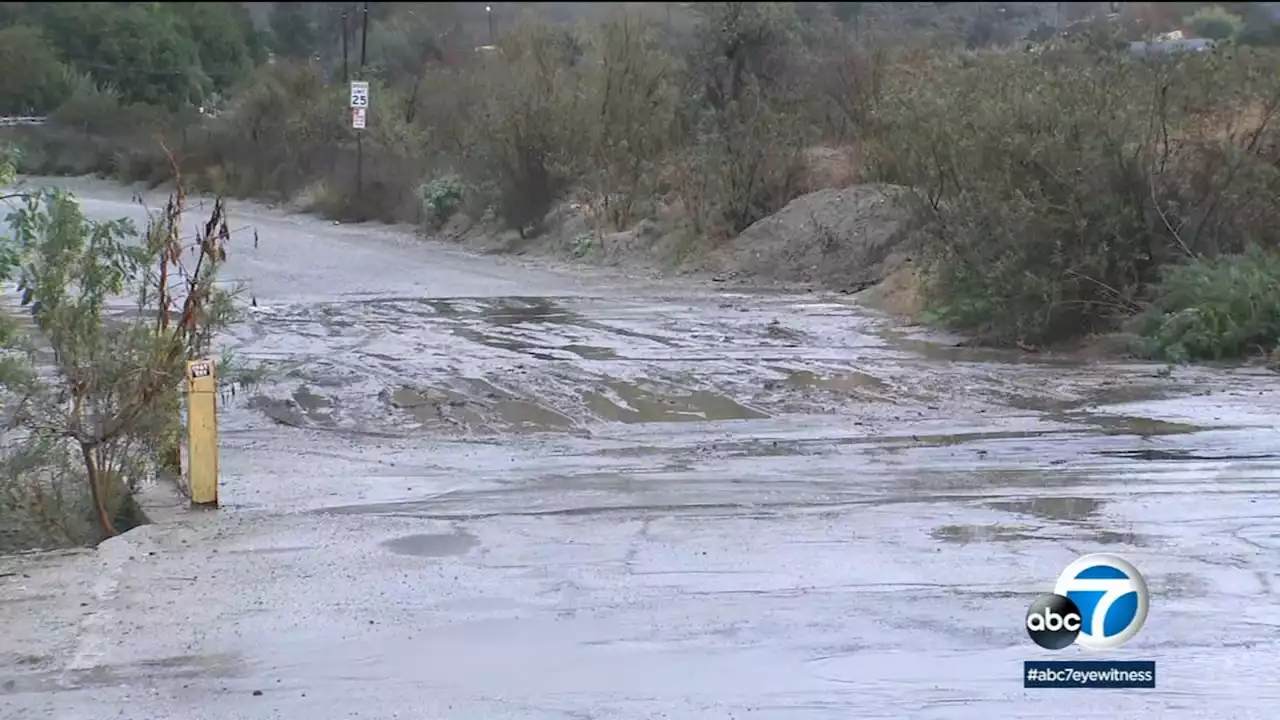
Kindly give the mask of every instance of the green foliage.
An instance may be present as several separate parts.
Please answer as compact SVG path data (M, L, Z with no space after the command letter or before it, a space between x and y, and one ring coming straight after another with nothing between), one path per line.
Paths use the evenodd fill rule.
M456 18L456 9L452 3L395 3L390 16L371 23L368 38L368 51L369 69L387 82L411 87L420 81L422 75L431 63L441 61L443 57L443 38Z
M171 3L175 13L185 26L185 32L195 44L201 70L211 80L213 89L223 90L245 79L254 67L257 39L243 3L226 2Z
M421 187L424 214L429 225L436 227L441 226L459 210L463 201L465 187L461 178L456 175L450 174L435 178L425 183Z
M670 148L671 131L677 118L679 91L672 80L679 67L658 45L655 26L625 16L602 25L589 38L591 60L584 75L583 138L590 154L581 183L595 195L594 202L609 224L619 229L629 226L640 202L656 193L659 183L661 162Z
M289 197L307 187L324 168L325 155L349 136L343 88L326 87L319 72L308 64L281 61L264 67L242 86L222 120L209 128L207 162L222 174L213 189L238 196L259 195L271 197Z
M158 4L138 3L110 16L101 43L89 69L99 80L119 88L125 98L132 101L173 106L183 102L201 102L211 89L210 80L200 65L199 50L176 17Z
M1244 26L1243 19L1219 6L1215 6L1200 9L1188 18L1186 24L1200 37L1222 41L1231 39L1239 35Z
M1276 239L1273 231L1280 219L1272 154L1273 126L1248 109L1279 95L1275 77L1250 71L1249 59L1187 58L1152 66L1126 55L1084 47L1048 52L1041 56L985 56L968 63L937 64L911 74L884 109L884 135L869 154L881 179L913 186L932 273L926 298L936 321L997 343L1042 345L1111 329L1131 313L1162 265L1194 253L1231 252L1247 237ZM1241 137L1263 140L1242 150Z
M1243 3L1239 9L1242 14L1244 25L1237 37L1237 41L1242 45L1263 46L1280 46L1280 18L1275 15L1274 8L1265 3Z
M1280 255L1254 246L1241 254L1174 265L1165 269L1161 279L1153 288L1153 303L1140 319L1139 330L1141 337L1136 348L1140 354L1151 358L1181 363L1196 360L1216 360L1270 352L1280 345Z
M581 153L578 131L580 77L567 64L563 32L540 25L529 25L504 37L500 55L482 69L479 80L485 97L477 108L470 137L472 156L463 171L472 186L493 188L492 204L505 223L523 235L532 228L536 233L545 215L566 190L577 173Z
M698 46L691 59L691 82L701 89L694 102L685 105L683 122L694 131L699 149L683 191L686 205L706 205L714 214L697 223L703 231L736 233L776 210L799 194L795 167L806 138L799 122L802 102L798 50L800 39L794 3L717 2L696 4L701 20L696 36Z
M0 553L40 548L48 548L89 544L100 537L95 518L90 495L84 482L77 474L76 460L67 450L66 443L48 436L36 436L8 443L0 459ZM4 387L12 387L12 383L4 383Z
M313 9L313 4L300 2L275 2L270 13L271 48L278 56L288 58L308 58L315 52L320 35Z
M225 88L242 79L254 65L255 53L261 57L261 47L242 3L69 3L26 3L11 11L11 21L38 27L54 55L77 72L90 75L97 85L114 87L126 102L140 102L176 107L182 104L203 102L213 90Z
M0 66L6 70L0 77L0 115L44 115L59 105L65 98L68 91L67 70L50 47L38 28L20 25L0 29Z
M17 170L16 169L20 160L19 153L16 148L5 146L0 146L0 187L9 186L15 179ZM3 273L3 267L5 266L0 265L0 281L8 278Z
M64 191L44 189L31 193L21 207L10 215L10 251L18 266L17 286L37 337L52 351L52 363L41 379L36 372L36 356L26 352L20 335L10 332L0 337L5 357L25 363L26 375L0 373L0 391L17 400L13 423L23 433L0 465L0 510L26 509L29 516L50 519L84 507L84 501L51 510L46 501L66 474L71 457L79 462L83 477L77 497L87 501L100 537L112 535L135 521L131 492L136 481L155 471L158 447L178 423L177 389L183 380L187 356L204 353L216 329L235 318L221 306L223 294L214 289L225 252L221 245L229 236L220 201L196 246L201 254L200 273L193 277L171 259L180 256L183 242L176 234L181 221L180 206L171 201L163 224L152 224L143 243L129 220L87 221L76 201ZM186 296L180 314L194 319L173 328L155 319L170 317L170 296L153 292L161 268L166 268L170 284L185 281ZM137 296L137 310L119 307L118 299Z
M10 219L14 242L27 258L19 269L17 281L22 306L28 308L38 330L46 334L60 356L60 363L72 368L103 358L102 344L108 340L100 330L107 300L124 292L126 285L137 278L145 258L145 249L130 243L137 235L136 229L128 219L105 222L87 221L74 199L64 191L50 190L36 193Z

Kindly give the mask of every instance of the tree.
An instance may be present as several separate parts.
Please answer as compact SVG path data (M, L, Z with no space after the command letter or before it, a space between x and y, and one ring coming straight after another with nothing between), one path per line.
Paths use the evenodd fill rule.
M592 37L595 62L587 63L586 112L583 141L589 150L586 184L592 192L592 208L617 229L624 229L630 225L637 202L653 192L675 118L678 94L675 63L657 46L655 25L624 14L617 19L604 23Z
M61 190L36 191L9 219L13 234L6 244L9 271L19 260L18 287L37 334L52 351L52 378L40 379L31 360L26 373L0 374L5 394L19 399L12 421L24 432L26 454L78 458L101 538L118 534L120 518L130 515L132 485L154 470L160 444L179 421L174 400L185 373L185 361L229 315L215 311L222 297L215 285L229 235L222 202L217 200L209 221L189 248L176 236L185 196L179 189L162 218L152 225L142 243L129 220L87 221L73 197ZM138 313L111 311L110 299L131 293L138 297ZM177 324L168 323L172 286L186 281ZM180 273L180 258L195 255L195 270ZM16 349L10 333L5 350Z
M98 84L116 86L126 101L175 106L200 99L212 89L209 79L201 70L199 50L169 3L34 3L31 16L38 20L45 34L64 60L77 71L91 74Z
M456 12L453 3L398 3L394 15L372 22L368 39L368 56L374 71L390 85L409 87L405 110L405 122L413 122L424 77L430 64L440 62L444 59L443 40L456 27Z
M67 69L37 28L21 25L0 29L0 66L6 69L0 79L0 114L9 115L46 114L59 105L67 94Z
M317 51L319 43L319 34L317 24L310 4L298 2L276 2L273 7L270 15L271 47L276 54L283 57L298 58L309 58Z
M184 30L196 47L201 69L211 80L213 88L222 90L243 80L254 67L254 58L250 45L256 41L256 34L242 4L227 2L200 2L196 3L172 3L175 12L185 26Z
M710 194L722 229L737 232L778 209L795 196L797 166L802 146L798 116L799 91L805 82L798 71L797 19L791 4L768 2L705 2L694 6L701 18L693 62L693 82L701 91L695 115L687 121L699 130L698 194Z
M1239 16L1231 13L1219 6L1200 9L1187 20L1188 26L1200 37L1221 41L1231 39L1237 36L1244 26L1243 19Z

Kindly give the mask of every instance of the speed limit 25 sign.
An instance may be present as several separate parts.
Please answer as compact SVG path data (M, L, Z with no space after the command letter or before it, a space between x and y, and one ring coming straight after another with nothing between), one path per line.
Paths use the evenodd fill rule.
M367 108L369 105L369 83L366 81L353 81L350 86L350 108Z

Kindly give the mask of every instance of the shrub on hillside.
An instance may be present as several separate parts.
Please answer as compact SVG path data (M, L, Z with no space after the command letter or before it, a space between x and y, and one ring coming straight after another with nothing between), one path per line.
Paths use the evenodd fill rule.
M580 182L586 189L592 209L614 230L629 227L638 212L652 211L639 206L659 192L659 170L670 149L680 90L676 83L677 62L658 46L655 25L625 16L600 26L589 38L589 60L586 64L582 125L588 158Z
M1139 330L1141 337L1135 349L1144 356L1168 361L1215 360L1271 352L1280 345L1280 255L1255 246L1240 254L1223 256L1215 260L1195 261L1168 267L1153 289L1153 303L1140 319Z
M259 195L280 199L292 197L330 168L336 144L349 135L345 96L341 88L326 86L319 70L305 63L280 62L262 67L247 83L237 89L235 99L223 115L208 123L201 143L199 164L213 171L211 181L220 185L217 190L240 196Z
M1200 9L1187 19L1186 24L1200 37L1221 41L1232 39L1239 35L1245 25L1243 19L1219 6L1213 6Z
M47 43L39 29L21 25L0 29L0 67L4 67L4 73L0 75L0 115L45 115L61 103L67 94L67 69Z
M545 215L569 187L579 170L582 150L579 101L579 74L573 70L562 31L533 23L519 29L504 39L497 54L483 61L477 75L486 96L469 120L472 130L464 173L472 186L493 188L490 202L503 222L523 236L530 231L537 232Z
M1073 46L1041 55L987 55L966 63L941 63L923 73L900 77L882 119L889 132L872 149L871 156L882 179L913 186L933 273L925 294L934 319L998 343L1040 345L1109 329L1132 313L1162 265L1192 255L1240 251L1247 237L1277 248L1280 223L1279 177L1273 165L1280 148L1272 117L1280 100L1280 87L1273 75L1257 74L1256 58L1188 57L1151 65L1124 54Z
M460 177L452 174L447 174L423 183L420 189L422 197L424 218L432 228L439 228L461 209L464 196L465 187Z

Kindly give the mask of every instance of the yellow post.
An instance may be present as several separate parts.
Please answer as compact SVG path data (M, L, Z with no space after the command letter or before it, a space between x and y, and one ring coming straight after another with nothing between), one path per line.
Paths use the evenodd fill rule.
M215 363L207 359L187 362L188 458L189 485L192 505L217 506L218 499L217 381Z

